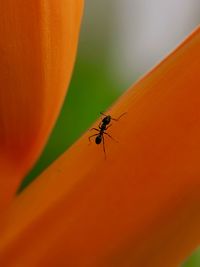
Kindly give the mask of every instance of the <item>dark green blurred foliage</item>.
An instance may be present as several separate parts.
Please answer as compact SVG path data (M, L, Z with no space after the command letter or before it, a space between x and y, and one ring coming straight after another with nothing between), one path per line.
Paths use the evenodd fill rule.
M119 96L119 84L115 84L114 79L111 79L107 73L106 62L103 61L95 62L80 56L77 61L69 90L65 100L65 102L55 127L51 135L48 143L41 157L36 165L23 182L19 191L20 191L24 188L33 180L50 164L81 136L91 125L98 116L100 111L105 111L108 106Z
M100 111L105 111L120 94L122 92L122 88L126 88L126 85L120 85L116 80L117 77L112 77L108 64L109 44L111 36L112 24L112 20L110 20L110 12L108 12L106 17L104 10L101 10L104 18L102 22L102 16L99 8L98 12L98 16L93 13L92 8L96 8L96 4L93 2L86 4L79 43L79 48L76 62L70 86L62 110L44 151L36 165L24 180L19 190L19 192L27 186L32 181L49 165L81 136L91 125L99 115Z
M188 260L181 266L184 267L200 267L200 251L198 248L198 250L194 252L192 256L188 258Z

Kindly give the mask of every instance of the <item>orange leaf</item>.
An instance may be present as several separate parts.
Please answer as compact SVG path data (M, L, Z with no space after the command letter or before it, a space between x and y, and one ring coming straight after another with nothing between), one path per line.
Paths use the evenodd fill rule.
M14 266L45 267L63 266L92 267L97 266L108 267L112 266L159 267L177 266L200 242L200 193L200 166L199 162L200 140L200 35L198 28L181 46L122 96L109 112L114 118L127 110L125 115L109 129L109 133L119 140L118 144L106 138L107 160L105 160L101 147L94 144L88 146L88 137L92 132L87 132L74 146L53 164L15 200L7 215L7 224L1 236L0 247L1 256L0 261L2 266L7 267Z
M1 86L0 95L0 208L6 205L18 186L20 181L35 162L42 150L45 144L57 117L64 98L71 74L75 57L77 45L83 1L81 0L65 0L51 1L19 0L17 1L8 0L0 2L0 82Z

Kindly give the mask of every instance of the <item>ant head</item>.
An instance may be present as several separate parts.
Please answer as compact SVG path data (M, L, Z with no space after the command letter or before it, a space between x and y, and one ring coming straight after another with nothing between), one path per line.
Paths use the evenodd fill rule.
M108 115L104 117L102 121L103 123L107 125L108 124L109 124L111 120L111 116L109 115Z

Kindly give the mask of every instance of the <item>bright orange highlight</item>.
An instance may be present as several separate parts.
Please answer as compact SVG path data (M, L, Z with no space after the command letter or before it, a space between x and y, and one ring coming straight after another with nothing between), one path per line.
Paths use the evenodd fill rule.
M7 224L1 236L0 247L0 260L1 266L8 267L14 266L45 267L65 266L86 267L115 267L119 266L152 267L170 267L179 265L184 259L200 242L200 166L199 162L200 154L200 29L197 29L181 46L122 96L119 100L109 111L112 116L116 117L127 110L127 114L118 122L114 123L108 132L119 141L119 145L106 138L107 160L104 159L102 148L94 144L88 146L88 137L92 132L87 132L76 144L53 164L15 200L7 216Z
M82 0L58 0L54 1L40 0L20 0L14 1L12 0L0 1L0 82L1 86L0 95L0 210L10 199L15 192L20 182L39 156L46 142L60 110L70 78L74 62L76 52L83 2Z

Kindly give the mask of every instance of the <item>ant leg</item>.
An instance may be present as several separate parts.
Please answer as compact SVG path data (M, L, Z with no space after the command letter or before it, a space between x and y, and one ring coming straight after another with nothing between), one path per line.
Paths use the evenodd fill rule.
M113 125L111 124L108 126L107 126L105 130L106 130Z
M125 112L123 113L117 118L111 118L112 120L117 121L128 112Z
M95 128L91 128L90 131L93 130L99 131L99 129Z
M106 160L106 153L104 140L104 136L102 134L103 144L103 149L105 157Z
M105 132L103 133L107 135L111 138L111 139L118 143L119 142L115 139L109 134Z
M98 135L99 134L95 134L90 136L88 137L90 138L88 138L91 143L91 138Z

